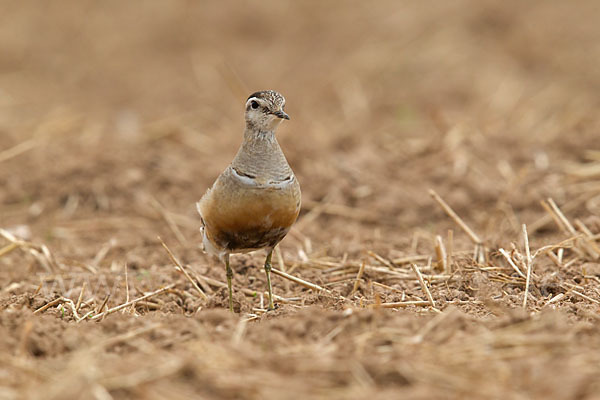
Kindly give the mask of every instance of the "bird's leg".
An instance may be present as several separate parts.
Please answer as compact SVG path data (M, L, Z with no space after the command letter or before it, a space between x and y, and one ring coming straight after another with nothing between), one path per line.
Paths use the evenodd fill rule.
M268 309L273 311L274 307L272 289L271 279L270 277L272 265L271 266L271 261L273 250L274 249L270 249L268 252L264 266L266 274L268 289L269 301L269 305Z
M225 257L226 272L228 288L229 308L231 312L234 312L233 307L232 286L233 271L232 270L230 266L229 258L229 254L228 253Z

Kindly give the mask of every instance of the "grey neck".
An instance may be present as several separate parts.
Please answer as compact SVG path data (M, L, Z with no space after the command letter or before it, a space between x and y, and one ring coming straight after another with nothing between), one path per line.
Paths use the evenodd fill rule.
M244 140L232 164L236 169L254 176L264 176L274 180L284 179L292 172L283 153L276 139L274 130L268 131L258 131L254 129L246 129L244 133Z
M244 134L244 141L262 140L266 140L270 141L275 140L275 129L269 130L263 130L257 129L253 126L247 124Z

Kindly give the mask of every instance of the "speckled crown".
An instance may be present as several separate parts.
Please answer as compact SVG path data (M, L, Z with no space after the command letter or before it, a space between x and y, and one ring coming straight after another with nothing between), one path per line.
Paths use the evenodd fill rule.
M285 104L285 98L279 93L275 91L271 90L266 90L264 91L258 91L253 93L249 96L247 100L254 97L260 99L262 99L268 102L277 108Z

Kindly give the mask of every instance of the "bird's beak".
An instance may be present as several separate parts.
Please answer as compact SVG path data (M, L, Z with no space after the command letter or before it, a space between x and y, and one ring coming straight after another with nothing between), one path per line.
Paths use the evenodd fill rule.
M289 115L282 110L278 110L280 111L273 112L273 115L277 116L279 118L283 119L290 120L290 119Z

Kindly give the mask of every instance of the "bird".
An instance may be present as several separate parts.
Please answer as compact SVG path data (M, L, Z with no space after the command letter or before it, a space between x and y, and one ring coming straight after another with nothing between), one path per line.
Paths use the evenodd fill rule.
M271 259L274 248L286 235L298 217L301 206L301 191L299 183L282 150L275 136L276 129L283 120L290 120L289 115L284 111L285 99L280 93L272 90L253 92L247 99L245 105L245 127L243 141L235 157L228 167L222 172L196 205L201 219L202 246L205 252L215 257L225 264L229 299L229 310L233 313L233 298L232 285L233 271L230 265L230 254L251 252L265 248L267 254L264 265L268 290L269 310L274 309L271 279Z

